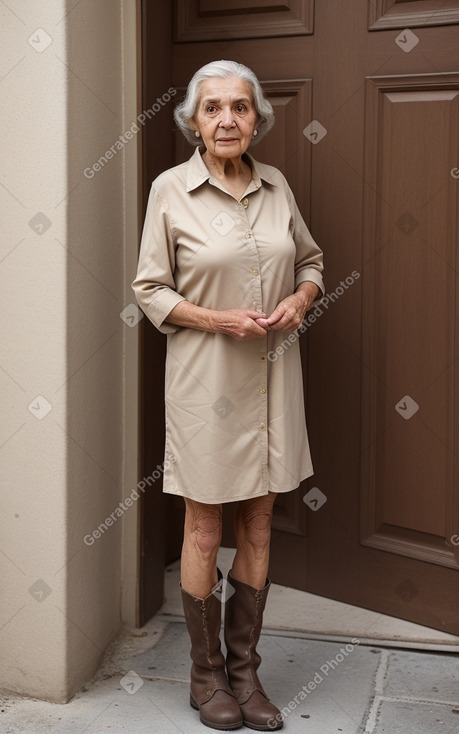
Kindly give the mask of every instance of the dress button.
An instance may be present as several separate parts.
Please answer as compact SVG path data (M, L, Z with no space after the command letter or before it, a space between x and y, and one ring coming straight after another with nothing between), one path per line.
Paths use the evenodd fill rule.
M249 239L252 237L252 232L250 231L246 233L246 238Z
M257 269L253 269L252 272L252 273L254 276L258 276L259 275L259 271Z
M247 197L246 197L242 200L242 204L245 209L249 206L248 205L249 201Z
M265 361L266 359L266 355L262 354L261 356L260 354L260 359L261 361Z
M259 391L261 395L266 394L266 389L264 388L261 388Z
M264 423L260 423L259 426L259 430L263 430L265 429L265 425Z

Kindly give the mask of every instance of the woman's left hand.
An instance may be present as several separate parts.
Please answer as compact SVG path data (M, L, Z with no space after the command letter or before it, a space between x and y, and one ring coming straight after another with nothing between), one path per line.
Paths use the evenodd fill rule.
M311 281L305 281L299 285L295 293L287 297L281 301L269 317L256 319L256 322L261 326L266 329L278 330L284 332L292 332L301 325L305 315L318 295L320 290L316 284Z

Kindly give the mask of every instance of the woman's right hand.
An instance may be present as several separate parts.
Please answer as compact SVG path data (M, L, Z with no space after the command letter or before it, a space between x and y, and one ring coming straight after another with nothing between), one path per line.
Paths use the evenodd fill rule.
M215 332L227 334L240 341L245 341L258 338L262 338L267 335L267 330L256 323L256 318L266 318L266 314L250 309L239 308L220 311L215 311L214 322Z

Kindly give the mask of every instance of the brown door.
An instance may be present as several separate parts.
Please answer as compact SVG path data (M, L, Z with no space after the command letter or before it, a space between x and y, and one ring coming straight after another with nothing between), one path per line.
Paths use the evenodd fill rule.
M309 317L302 344L306 404L315 476L294 492L277 498L270 573L273 581L459 634L459 498L457 473L459 414L456 388L459 366L457 224L459 173L459 0L419 0L404 3L393 0L297 0L282 4L271 0L177 0L169 14L169 2L144 3L144 103L147 107L171 85L183 91L193 71L210 60L227 57L245 63L257 73L275 106L277 126L253 151L256 158L279 167L289 180L301 209L325 255L327 298ZM144 587L155 585L150 598L162 599L159 577L164 561L179 554L182 505L173 499L161 500L156 494L144 507L143 526L156 543L156 552L144 557ZM162 382L163 338L145 327L143 366L145 431L143 465L146 472L162 451ZM172 133L171 110L166 108L145 130L145 186L160 170L188 157L192 151ZM229 511L224 540L231 542ZM151 583L153 565L158 573Z

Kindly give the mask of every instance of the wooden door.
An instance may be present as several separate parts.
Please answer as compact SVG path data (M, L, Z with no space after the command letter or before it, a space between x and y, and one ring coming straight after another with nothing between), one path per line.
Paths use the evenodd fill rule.
M163 69L146 64L145 74L183 91L193 72L207 61L229 57L254 69L276 109L276 127L252 152L256 158L279 167L287 176L306 220L325 254L327 299L313 314L302 340L306 408L315 475L296 491L277 498L270 575L274 581L459 634L459 606L458 397L457 253L459 165L458 134L459 72L459 0L417 0L405 3L394 0L292 0L282 3L272 0L177 0L161 34L152 24L153 13L167 14L168 2L145 4L145 37L159 41ZM167 151L159 161L165 167L192 155L181 140L166 133L172 117L167 111L159 122ZM144 525L155 529L167 515L171 529L181 526L180 507L168 497L169 511L158 518L144 513ZM146 133L146 170L149 181L158 171L154 163L154 125ZM149 399L161 404L160 390L156 385ZM227 518L225 540L232 540ZM160 371L162 352L154 358ZM177 533L172 546L178 553Z

